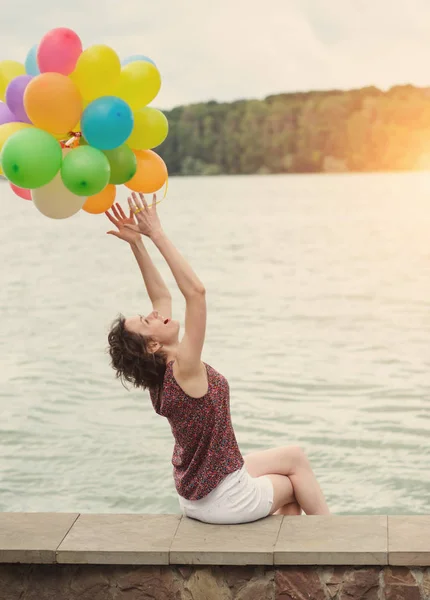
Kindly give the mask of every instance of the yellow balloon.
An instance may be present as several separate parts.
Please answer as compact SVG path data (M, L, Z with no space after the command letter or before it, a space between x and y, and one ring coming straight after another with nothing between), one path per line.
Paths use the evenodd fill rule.
M89 102L99 97L112 94L119 81L121 70L121 65L119 57L113 49L105 45L94 45L83 51L78 60L74 71L70 76L80 91L83 98Z
M122 68L118 86L115 91L114 95L118 96L128 103L133 110L137 110L149 104L157 95L161 87L161 77L159 72L155 65L146 61L136 61L128 64Z
M82 131L81 122L81 118L73 129L74 132L80 132ZM83 112L90 102L91 101L85 101L87 100L83 99Z
M132 133L126 143L131 149L145 150L154 148L160 145L167 137L169 128L167 119L161 111L151 107L146 107L134 112L134 125Z
M6 89L9 84L11 80L20 75L24 75L26 73L24 65L16 61L9 60L5 60L0 62L0 99L5 101L5 95Z
M14 122L10 123L0 125L0 152L8 138L12 136L16 132L26 128L32 127L32 125L30 124L18 122ZM0 166L0 174L4 173L3 172Z

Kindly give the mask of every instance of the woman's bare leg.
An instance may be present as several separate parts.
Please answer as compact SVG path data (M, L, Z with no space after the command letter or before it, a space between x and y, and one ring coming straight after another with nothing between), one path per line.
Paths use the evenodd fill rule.
M271 513L275 515L294 516L301 516L302 514L302 509L298 503L296 502L291 502L293 503L286 504L279 509L277 510L273 513Z
M328 515L330 512L320 487L313 472L310 464L304 452L298 446L286 446L252 453L244 457L246 467L251 477L257 477L265 475L269 476L274 486L275 499L278 504L284 498L284 503L274 509L277 510L296 501L307 515ZM293 490L293 498L289 491L289 483ZM280 474L285 478L279 479Z

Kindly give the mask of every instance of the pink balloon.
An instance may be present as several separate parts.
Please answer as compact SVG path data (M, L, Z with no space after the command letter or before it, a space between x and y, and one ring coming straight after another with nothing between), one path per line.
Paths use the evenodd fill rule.
M18 196L26 200L32 200L31 191L30 189L26 189L19 187L12 183L9 184L14 193Z
M37 52L37 62L41 73L48 72L56 72L65 75L71 74L75 68L78 59L82 51L82 43L78 35L70 29L66 28L57 28L50 31L44 36L39 44Z
M16 115L18 121L27 123L31 123L31 122L26 113L23 100L25 90L28 84L32 79L32 75L21 75L14 78L7 87L6 92L6 102L11 112Z

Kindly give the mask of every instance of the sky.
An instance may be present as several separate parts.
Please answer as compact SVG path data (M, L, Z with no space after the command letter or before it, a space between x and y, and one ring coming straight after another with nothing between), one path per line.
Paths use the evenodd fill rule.
M42 0L32 3L28 0L0 0L0 31L2 43L0 59L13 59L23 62L29 48L53 27L69 27L78 33L85 47L102 43L111 46L121 57L141 53L153 58L160 70L163 82L161 91L153 104L166 110L178 105L210 100L229 101L245 98L263 98L272 94L287 92L332 89L348 89L374 85L384 90L394 85L410 83L419 86L430 86L430 0L68 0Z

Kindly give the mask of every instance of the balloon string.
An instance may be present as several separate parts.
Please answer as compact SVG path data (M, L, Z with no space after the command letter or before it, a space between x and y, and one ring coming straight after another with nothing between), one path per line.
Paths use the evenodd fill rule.
M165 189L164 194L162 199L165 199L167 194L168 189L169 175L167 172L167 176L165 185Z
M155 204L159 204L160 202L166 198L167 193L168 189L168 186L169 176L167 172L167 177L166 179L164 193L162 198L158 200L156 200ZM151 206L152 205L148 205L149 209Z

